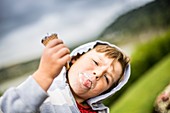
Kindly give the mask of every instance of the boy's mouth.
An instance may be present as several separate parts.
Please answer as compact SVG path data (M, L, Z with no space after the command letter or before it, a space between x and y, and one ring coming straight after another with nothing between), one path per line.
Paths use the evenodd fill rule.
M85 73L79 73L80 83L88 89L91 89L92 87L92 81L90 79L90 75L89 75Z

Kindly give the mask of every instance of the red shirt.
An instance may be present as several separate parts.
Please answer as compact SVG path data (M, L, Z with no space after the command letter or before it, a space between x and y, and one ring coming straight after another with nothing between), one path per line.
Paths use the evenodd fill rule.
M98 113L98 112L93 110L90 106L83 106L77 103L77 105L81 113Z

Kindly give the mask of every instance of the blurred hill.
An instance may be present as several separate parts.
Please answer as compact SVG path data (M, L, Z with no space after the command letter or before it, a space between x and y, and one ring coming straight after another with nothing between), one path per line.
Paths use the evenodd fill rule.
M120 43L120 41L125 40L129 40L129 38L140 38L141 35L144 34L142 38L152 37L155 33L156 35L159 33L165 30L170 27L170 6L169 8L170 1L168 0L156 0L154 1L149 3L141 7L126 13L119 17L104 30L99 36L100 38L98 39L103 40L110 41L116 43L114 42Z

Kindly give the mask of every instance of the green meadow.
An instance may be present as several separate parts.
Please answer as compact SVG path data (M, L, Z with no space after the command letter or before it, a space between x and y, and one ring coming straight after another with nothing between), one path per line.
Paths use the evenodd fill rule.
M170 81L170 74L169 76L170 70L169 71L170 63L170 54L164 58L164 59L159 62L148 71L138 80L131 86L129 87L127 91L125 91L120 99L115 104L110 107L111 111L111 113L152 113L154 103L155 99L157 96L165 87Z

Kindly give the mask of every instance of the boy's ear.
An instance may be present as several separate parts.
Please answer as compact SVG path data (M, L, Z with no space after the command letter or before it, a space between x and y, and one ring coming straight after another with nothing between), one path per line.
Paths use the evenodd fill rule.
M75 55L77 56L72 56L71 63L73 64L79 59L81 55L79 54Z
M80 56L73 56L71 60L71 63L74 64L79 57Z
M72 58L71 62L73 65L76 61L76 59Z

